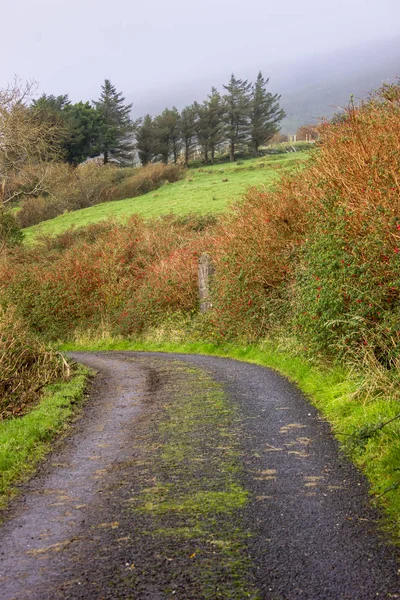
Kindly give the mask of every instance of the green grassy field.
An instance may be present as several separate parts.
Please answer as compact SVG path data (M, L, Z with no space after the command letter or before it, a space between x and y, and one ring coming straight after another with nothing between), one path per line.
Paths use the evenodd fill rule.
M73 226L80 227L109 218L114 218L122 222L135 213L147 218L173 213L179 215L194 213L202 214L223 212L229 202L240 196L250 186L271 186L281 173L301 166L309 157L308 151L270 156L243 161L188 170L184 179L172 184L167 184L156 190L139 197L104 203L78 211L67 213L24 230L26 240L30 243L38 234L57 234Z

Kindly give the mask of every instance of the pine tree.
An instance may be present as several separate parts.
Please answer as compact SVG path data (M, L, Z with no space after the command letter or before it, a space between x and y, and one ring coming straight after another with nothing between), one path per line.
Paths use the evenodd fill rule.
M273 95L265 90L269 79L264 80L260 70L256 82L252 88L251 109L250 113L251 131L251 143L254 153L257 154L260 146L267 143L280 129L279 124L286 114L279 106L279 101L281 97L277 94Z
M196 113L195 127L198 144L200 146L202 157L203 162L206 163L208 162L209 145L210 137L209 126L208 113L207 108L205 103L201 104L195 101L193 105Z
M206 113L206 117L208 124L208 145L211 155L211 163L214 164L215 153L218 148L224 139L224 111L225 111L222 99L220 94L213 86L211 93L205 102Z
M48 121L52 120L61 119L60 115L65 108L70 104L67 94L58 96L42 94L39 98L33 100L31 105L34 112L39 115L44 119Z
M67 134L63 145L65 152L65 157L66 161L73 165L77 165L90 157L96 156L100 138L104 124L100 115L96 109L87 102L80 102L75 104L68 104L63 110L64 121L67 129Z
M119 163L123 163L132 160L132 154L134 147L132 137L134 126L130 117L130 112L133 104L124 105L125 98L122 96L122 92L117 92L115 87L111 84L110 80L106 79L102 87L102 92L99 100L92 102L103 120L103 124L99 144L99 152L103 155L104 165L111 160Z
M195 125L198 143L200 147L204 163L209 163L209 155L211 158L210 162L214 164L215 153L219 145L224 141L224 121L225 107L220 93L213 87L206 100L201 105L196 102L192 105L197 115Z
M148 113L144 118L141 124L137 129L136 134L136 148L138 152L139 159L143 166L152 161L156 154L156 132L154 123L151 116Z
M244 80L236 79L232 73L229 84L223 86L228 93L223 97L225 104L225 116L226 122L225 135L229 143L230 157L231 162L235 160L235 151L238 145L248 142L249 138L249 121L251 100L250 95L251 84Z
M87 102L79 102L71 105L67 95L56 96L44 94L32 102L32 111L44 122L58 127L60 137L59 144L62 152L62 156L69 164L76 165L84 161L89 157L95 156L98 151L99 140L103 125L103 121L98 111Z
M156 153L160 156L162 161L167 165L170 155L172 155L174 163L176 163L180 149L180 115L177 109L174 107L171 109L166 108L161 114L156 117L154 121L156 132Z
M195 105L189 105L182 110L180 118L180 131L185 157L185 164L187 165L189 161L191 153L195 145L196 135L196 123L197 113Z

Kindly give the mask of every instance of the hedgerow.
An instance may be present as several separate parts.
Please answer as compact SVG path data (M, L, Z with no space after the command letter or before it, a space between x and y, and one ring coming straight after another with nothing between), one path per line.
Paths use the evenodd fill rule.
M398 175L400 164L400 86L384 86L378 93L358 107L351 104L343 120L337 123L324 123L321 128L323 143L310 170L306 172L310 205L307 232L295 278L296 293L294 307L294 320L299 330L299 335L314 347L328 354L362 362L366 360L386 369L395 369L399 366L400 318L400 191Z
M147 325L154 325L164 312L195 311L197 307L197 262L207 238L203 231L197 231L192 222L182 224L169 217L146 223L138 217L133 217L125 226L108 223L62 234L58 239L44 238L33 248L20 248L10 252L0 263L0 290L5 301L16 306L18 312L29 324L33 331L53 340L70 339L76 330L92 329L106 325L113 332L125 335L137 333Z

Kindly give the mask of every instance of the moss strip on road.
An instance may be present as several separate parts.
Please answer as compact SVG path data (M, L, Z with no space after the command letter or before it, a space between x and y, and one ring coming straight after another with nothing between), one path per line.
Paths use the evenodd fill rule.
M240 438L241 432L237 410L218 384L205 372L175 360L162 391L162 404L152 408L153 423L146 429L141 442L145 458L139 470L136 488L131 504L138 533L134 546L140 549L134 560L131 584L139 598L141 589L146 590L150 579L158 591L168 596L175 593L178 598L241 599L259 597L252 583L251 567L246 549L248 534L242 527L242 510L248 502L248 495L241 482ZM156 364L156 358L149 362Z

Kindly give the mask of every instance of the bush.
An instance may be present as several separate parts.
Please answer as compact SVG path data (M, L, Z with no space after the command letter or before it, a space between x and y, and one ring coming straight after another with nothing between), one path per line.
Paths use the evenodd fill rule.
M291 259L293 252L302 241L304 232L307 200L297 193L294 178L287 178L276 193L267 192L254 188L249 190L242 201L236 204L222 221L216 232L216 243L212 253L215 257L216 273L214 279L214 308L210 320L212 327L222 338L243 337L250 341L264 335L274 326L278 317L277 310L283 300L284 286L290 279L292 270Z
M356 218L354 211L334 202L315 215L316 228L307 240L301 255L302 268L297 271L296 288L297 292L295 321L302 334L313 347L329 355L361 357L367 352L386 368L396 367L399 363L400 337L400 264L396 236L400 226L400 220L381 204L376 207L374 213L365 214L360 228L360 213ZM355 218L357 223L355 232Z
M44 177L42 170L46 169L46 191L37 196L30 196L23 201L17 215L18 224L22 227L27 227L55 217L65 212L74 211L104 202L138 196L158 188L164 183L172 183L181 178L183 173L183 167L179 165L152 164L142 168L120 168L111 164L104 165L96 161L90 161L75 168L64 163L54 163L36 166L37 173L32 173L32 177Z
M141 168L132 176L125 179L121 184L117 192L119 199L134 197L145 194L158 188L166 182L171 183L175 182L182 178L185 170L182 165L174 164L167 165L160 163L149 164Z
M4 309L0 307L0 420L12 416L19 416L25 413L39 400L41 390L46 384L62 379L66 379L69 375L69 368L66 362L59 353L49 349L35 336L31 333L24 322L17 317L13 308Z
M172 315L192 315L197 311L199 303L198 292L198 261L204 244L204 240L186 240L187 245L177 247L167 255L155 261L147 268L141 284L134 295L121 306L121 311L117 318L114 329L116 333L125 336L136 334L160 323Z
M99 238L108 233L115 228L116 224L112 219L109 219L78 228L72 227L55 236L47 234L38 234L35 238L35 243L41 254L44 252L50 252L55 251L62 252L70 248L79 243L83 242L89 244L94 244Z
M21 203L21 207L17 214L17 220L20 227L23 228L54 218L63 212L57 204L48 199L41 197L29 197Z
M27 227L52 218L62 213L88 207L98 203L113 199L116 194L118 168L112 165L102 165L95 161L90 161L75 168L64 163L54 163L46 166L40 165L36 168L42 170L46 168L47 191L38 196L30 196L21 203L21 207L16 216L21 227Z
M24 236L16 221L15 215L11 212L0 208L0 253L6 248L15 246L21 244Z

